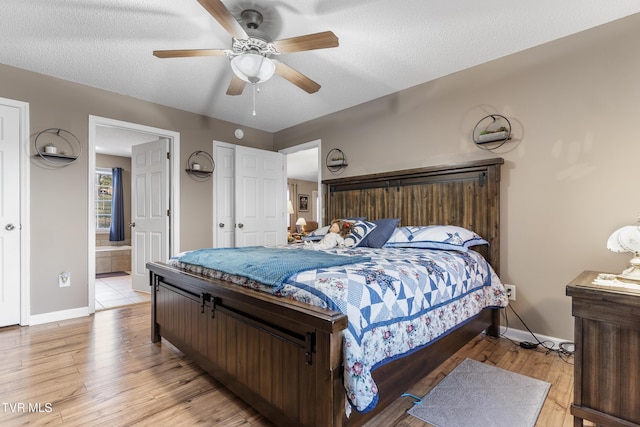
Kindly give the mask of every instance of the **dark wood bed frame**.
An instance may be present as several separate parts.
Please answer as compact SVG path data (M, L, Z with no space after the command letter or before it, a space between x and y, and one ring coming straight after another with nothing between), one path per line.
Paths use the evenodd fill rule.
M379 390L379 401L374 410L363 414L353 411L350 417L345 417L345 395L342 383L342 330L347 327L347 317L341 313L283 299L224 282L181 271L161 263L147 263L152 290L151 337L153 343L165 338L236 394L276 424L282 426L358 426L369 420L481 332L497 335L499 327L499 309L487 309L427 347L407 357L387 364L374 371L373 376ZM381 218L401 218L401 225L453 224L472 229L490 242L489 248L480 249L499 274L499 187L501 158L323 181L327 188L327 218L365 216L371 220Z

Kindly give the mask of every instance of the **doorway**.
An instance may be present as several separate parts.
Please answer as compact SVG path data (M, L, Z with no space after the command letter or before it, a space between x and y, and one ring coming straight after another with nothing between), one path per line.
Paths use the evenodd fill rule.
M165 230L168 241L167 258L179 250L179 205L180 136L177 132L126 122L94 116L89 116L89 134L88 149L89 165L88 169L89 177L89 182L95 182L96 160L97 153L122 157L131 157L131 146L162 139L168 141L170 157L168 171L168 193L166 197L166 202L171 214ZM94 186L90 185L88 197L89 204L88 281L88 304L90 313L95 313L96 307L101 308L96 301L96 286L114 288L108 291L121 292L125 298L112 298L111 304L115 304L114 299L121 299L119 305L126 304L128 299L133 303L145 300L143 296L133 298L130 290L131 276L127 277L123 275L114 274L109 277L96 277L97 270L96 253L96 217L96 194Z
M296 229L296 224L302 218L305 223L312 222L319 228L323 225L324 212L323 199L321 166L321 139L309 142L279 150L279 151L287 156L287 175L289 199L289 224L290 230Z

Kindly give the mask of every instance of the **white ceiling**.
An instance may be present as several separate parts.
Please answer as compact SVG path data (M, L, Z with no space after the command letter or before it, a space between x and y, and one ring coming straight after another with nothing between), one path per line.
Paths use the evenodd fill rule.
M286 155L287 167L287 177L308 181L317 181L319 173L318 148L316 147L290 153Z
M243 9L252 8L264 13L265 21L260 28L275 40L328 30L333 31L339 39L340 47L281 55L279 59L323 85L319 92L310 95L278 76L261 85L257 100L257 116L252 116L252 91L247 87L242 95L233 97L225 95L232 74L226 57L207 57L160 59L152 55L152 50L231 47L231 38L196 0L3 0L0 12L0 63L49 75L145 100L267 131L273 132L398 91L528 48L632 14L640 12L640 0L541 0L535 1L513 0L402 0L351 0L224 0L224 4L237 17Z

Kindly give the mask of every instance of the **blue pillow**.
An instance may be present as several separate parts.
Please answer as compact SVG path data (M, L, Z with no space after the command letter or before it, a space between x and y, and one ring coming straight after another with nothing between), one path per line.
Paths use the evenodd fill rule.
M353 223L353 227L350 234L345 238L344 244L348 247L354 247L361 246L362 241L376 228L376 224L366 221L348 221Z
M363 247L380 248L386 243L393 233L400 222L400 218L387 218L385 219L373 220L372 223L376 224L376 226L362 241L359 246Z
M474 232L465 228L451 225L433 225L431 226L414 226L398 227L393 233L384 246L387 247L408 247L432 249L458 250L466 252L469 247L479 245L488 245L488 242Z

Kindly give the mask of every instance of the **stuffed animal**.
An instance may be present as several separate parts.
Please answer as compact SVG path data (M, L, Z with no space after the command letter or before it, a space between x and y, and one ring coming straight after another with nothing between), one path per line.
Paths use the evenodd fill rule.
M344 238L350 234L354 225L348 221L338 220L333 220L328 232L319 242L314 242L304 241L304 249L321 250L330 249L336 247L345 246L345 242Z

